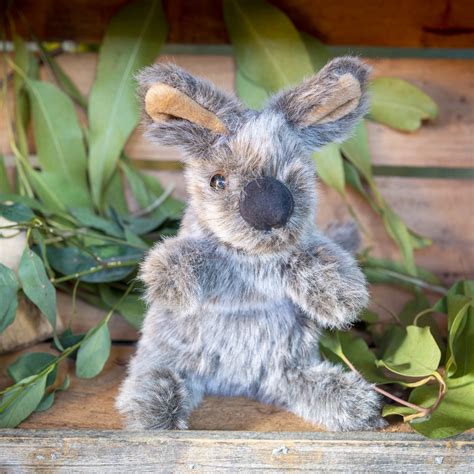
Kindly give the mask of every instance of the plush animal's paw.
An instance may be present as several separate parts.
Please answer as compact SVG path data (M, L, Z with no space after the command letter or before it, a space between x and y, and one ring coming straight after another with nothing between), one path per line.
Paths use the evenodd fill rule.
M295 277L289 284L293 286L297 304L323 326L333 328L342 328L347 327L357 319L358 313L368 304L368 294L365 277L351 256L333 244L327 242L322 245L318 245L299 254L293 264L293 273Z
M326 228L325 233L327 236L346 251L353 255L359 250L361 243L361 236L357 224L353 219L342 223L338 222L333 222Z
M154 248L146 257L141 267L140 276L147 286L146 297L149 303L158 300L166 307L179 310L190 309L195 305L198 292L197 278L200 255L180 242L173 239L168 239Z
M324 423L329 430L338 431L371 430L379 429L385 427L388 423L381 417L382 397L374 390L372 385L366 381L359 375L353 372L341 372L339 377L333 379L330 408Z

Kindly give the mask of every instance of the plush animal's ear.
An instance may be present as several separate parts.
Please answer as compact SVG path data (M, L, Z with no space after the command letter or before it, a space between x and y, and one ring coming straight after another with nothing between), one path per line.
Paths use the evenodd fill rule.
M174 145L182 147L190 154L194 156L206 155L210 146L220 138L235 131L245 111L242 105L236 98L229 96L215 88L211 83L195 77L173 64L168 63L153 65L142 70L137 77L139 84L139 92L143 109L143 119L147 137L163 145Z
M294 88L284 91L269 102L269 106L272 110L283 113L288 121L296 128L309 148L317 149L332 141L343 141L349 134L360 118L368 111L368 99L366 91L370 67L354 57L341 57L331 61L317 74L309 78Z

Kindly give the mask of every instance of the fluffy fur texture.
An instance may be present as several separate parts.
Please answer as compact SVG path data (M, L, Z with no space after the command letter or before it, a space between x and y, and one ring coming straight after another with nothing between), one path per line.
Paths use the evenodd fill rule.
M237 100L218 91L211 85L172 65L156 65L146 69L139 76L142 97L153 84L162 83L175 88L212 113L224 124L229 133L220 135L189 121L178 119L158 124L145 115L144 120L148 136L160 143L181 146L187 154L185 175L190 199L178 236L159 243L150 251L141 268L141 276L147 287L146 297L149 306L137 352L132 360L117 401L117 407L124 414L128 428L186 429L188 415L205 394L246 396L286 408L312 422L322 424L332 430L374 429L383 426L379 395L360 376L321 360L318 350L319 327L346 328L354 321L368 299L365 279L351 254L357 245L357 233L353 226L331 228L329 232L347 251L319 231L314 224L316 201L315 172L311 151L333 140L343 140L367 109L366 88L368 68L356 58L341 58L331 62L317 75L278 95L260 112L246 110ZM285 226L259 231L243 219L238 207L242 191L250 181L269 176L284 184L293 196L293 211ZM211 176L221 174L226 180L225 190L210 187ZM344 84L349 84L350 90L344 91Z

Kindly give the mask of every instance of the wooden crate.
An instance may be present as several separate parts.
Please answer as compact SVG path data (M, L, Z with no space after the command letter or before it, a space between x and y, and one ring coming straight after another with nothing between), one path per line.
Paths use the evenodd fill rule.
M235 472L307 470L374 471L472 471L474 435L469 433L448 441L429 441L413 433L407 425L393 424L382 433L329 434L287 412L243 398L207 398L191 416L189 432L134 433L110 431L121 429L121 420L112 404L138 334L119 316L113 316L110 327L113 344L111 355L102 374L93 381L75 378L73 362L62 368L72 374L70 391L57 394L54 406L48 411L34 414L15 431L0 431L0 470L58 470L103 471L140 470L174 472L218 470ZM414 83L431 95L440 105L440 118L414 134L396 132L377 124L369 124L369 139L374 163L381 167L435 167L468 168L474 166L474 62L470 60L406 58L370 58L376 75L398 76ZM463 1L448 3L434 0L428 9L420 2L369 2L285 1L276 2L301 26L334 44L370 44L374 45L463 47L472 45L473 24L471 2ZM413 229L432 238L435 245L416 253L417 262L438 275L446 285L458 279L474 278L474 222L472 218L474 187L471 180L412 178L379 175L377 181L385 198ZM30 20L39 38L56 39L99 40L108 19L126 0L110 0L103 2L54 0L39 2L20 0L16 4ZM227 41L217 0L165 2L170 28L170 41L219 43ZM178 54L158 60L172 60L194 73L208 78L226 90L233 90L234 66L230 55L194 55ZM397 249L386 235L378 218L360 198L350 193L350 201L368 231L364 243L373 247L375 256L397 258ZM141 165L179 159L178 151L149 145L137 130L127 143L127 153ZM93 82L97 57L93 54L62 55L58 60L85 94ZM322 226L334 219L343 220L349 217L345 204L335 193L322 185L318 221ZM379 312L399 310L410 296L402 290L384 287L372 287L374 309ZM86 331L102 317L102 312L80 301L73 331ZM153 171L165 182L176 182L178 196L186 198L180 171ZM0 356L0 388L8 384L5 369L20 353ZM0 113L0 151L9 156L4 116ZM59 312L67 317L70 306L69 296L59 295ZM28 350L47 351L50 344L42 343ZM312 12L320 9L326 13L322 18ZM391 18L390 29L381 18ZM398 28L398 34L387 33Z

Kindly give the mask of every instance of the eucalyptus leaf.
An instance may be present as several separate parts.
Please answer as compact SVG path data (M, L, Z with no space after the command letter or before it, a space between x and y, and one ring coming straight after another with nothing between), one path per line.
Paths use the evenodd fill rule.
M91 246L88 253L76 247L56 247L48 246L47 252L48 260L53 268L64 275L74 275L84 272L91 271L91 273L79 277L80 281L95 283L119 281L132 273L141 258L143 254L142 250L119 244L113 245ZM105 268L106 264L113 264L120 263L126 264L123 266ZM104 269L100 270L101 265Z
M129 213L124 184L120 173L118 169L115 169L112 174L112 176L109 181L105 186L104 193L104 204L109 210L112 206L120 215L128 215Z
M60 191L61 187L56 185L53 189L51 186L53 184L51 178L49 183L44 177L43 173L35 170L27 162L24 166L28 178L36 194L49 211L50 213L59 212L66 210L65 204L60 197Z
M414 131L421 126L422 120L429 119L435 119L438 114L438 109L436 103L425 93L415 86L399 78L384 77L380 77L373 80L370 87L371 99L371 108L369 116L373 120L382 123L396 129L404 131Z
M76 376L83 378L93 378L101 372L109 356L111 347L111 342L109 330L107 324L103 323L96 328L92 328L87 334L77 353L76 366Z
M398 415L403 417L406 416L416 413L416 410L412 408L406 406L394 405L385 405L382 410L382 416L385 417L389 416Z
M79 224L95 229L99 230L110 236L122 238L124 234L122 229L114 222L108 220L95 214L93 211L88 208L76 208L70 210L71 214L76 218Z
M276 91L291 84L295 84L307 76L311 75L314 69L302 38L288 17L277 8L262 0L224 0L224 17L233 47L238 69L250 80L269 92Z
M52 407L52 406L54 402L55 395L55 391L51 391L51 392L45 394L42 399L40 403L37 407L35 411L40 412L45 411Z
M32 220L35 216L31 209L20 203L4 204L0 202L0 215L10 221L17 222L28 222Z
M26 378L39 373L49 365L56 359L55 355L44 352L30 352L21 355L9 366L7 371L9 376L17 383ZM55 367L48 375L46 383L47 386L51 385L55 381L57 370Z
M150 63L158 56L160 48L166 37L166 24L161 2L157 0L138 0L124 7L113 18L108 27L100 49L96 80L92 89L89 101L90 146L89 165L89 176L94 202L99 209L103 208L104 191L115 170L118 159L128 137L137 124L139 118L136 100L134 75L141 68Z
M17 294L19 287L18 281L16 275L11 269L0 263L0 333L4 331L15 319L18 301L17 300Z
M61 200L67 207L91 207L91 202L86 177L87 163L85 150L81 128L72 102L65 94L52 84L33 80L26 80L27 88L32 105L32 115L38 158L41 166L43 179L48 187L61 190Z
M162 201L159 206L154 208L146 214L147 220L141 222L135 218L129 219L132 231L140 235L146 233L162 224L167 219L176 219L180 217L184 208L184 204L180 201L169 196L162 202L165 191L158 179L151 175L144 174L125 161L122 161L120 164L129 184L133 195L139 205L142 209L146 209L158 202Z
M139 329L142 327L143 320L145 315L146 307L144 300L139 296L135 294L130 294L123 298L123 294L121 292L115 291L108 286L104 285L100 285L100 295L103 301L111 308L115 307L116 311L124 317L134 328Z
M329 186L338 191L340 195L344 195L345 191L345 181L343 161L342 154L341 156L339 145L333 143L327 145L313 155L316 165L318 176Z
M41 52L42 57L50 69L62 90L73 100L86 110L87 107L87 100L85 98L71 79L64 71L47 49L41 42L37 42L38 47Z
M54 329L56 326L56 294L54 286L50 282L45 270L44 264L38 255L30 249L26 248L21 259L18 272L23 291L28 298L35 304L46 317Z
M384 367L392 372L403 376L414 377L425 377L430 375L438 369L441 357L441 351L431 333L429 327L422 328L415 326L407 326L402 340L393 340L385 352L383 360L378 361L378 365Z
M265 89L248 79L240 69L237 69L236 73L235 84L236 90L238 95L242 100L247 107L257 110L260 110L269 96Z
M22 380L22 384L26 384L26 386L21 385L7 392L3 397L0 404L0 428L14 428L29 416L35 410L42 400L46 388L47 373L35 380L36 376L32 376Z
M369 147L367 127L364 121L361 121L356 127L352 136L340 145L342 151L345 157L357 168L364 178L369 181L372 180L372 176L371 159Z

